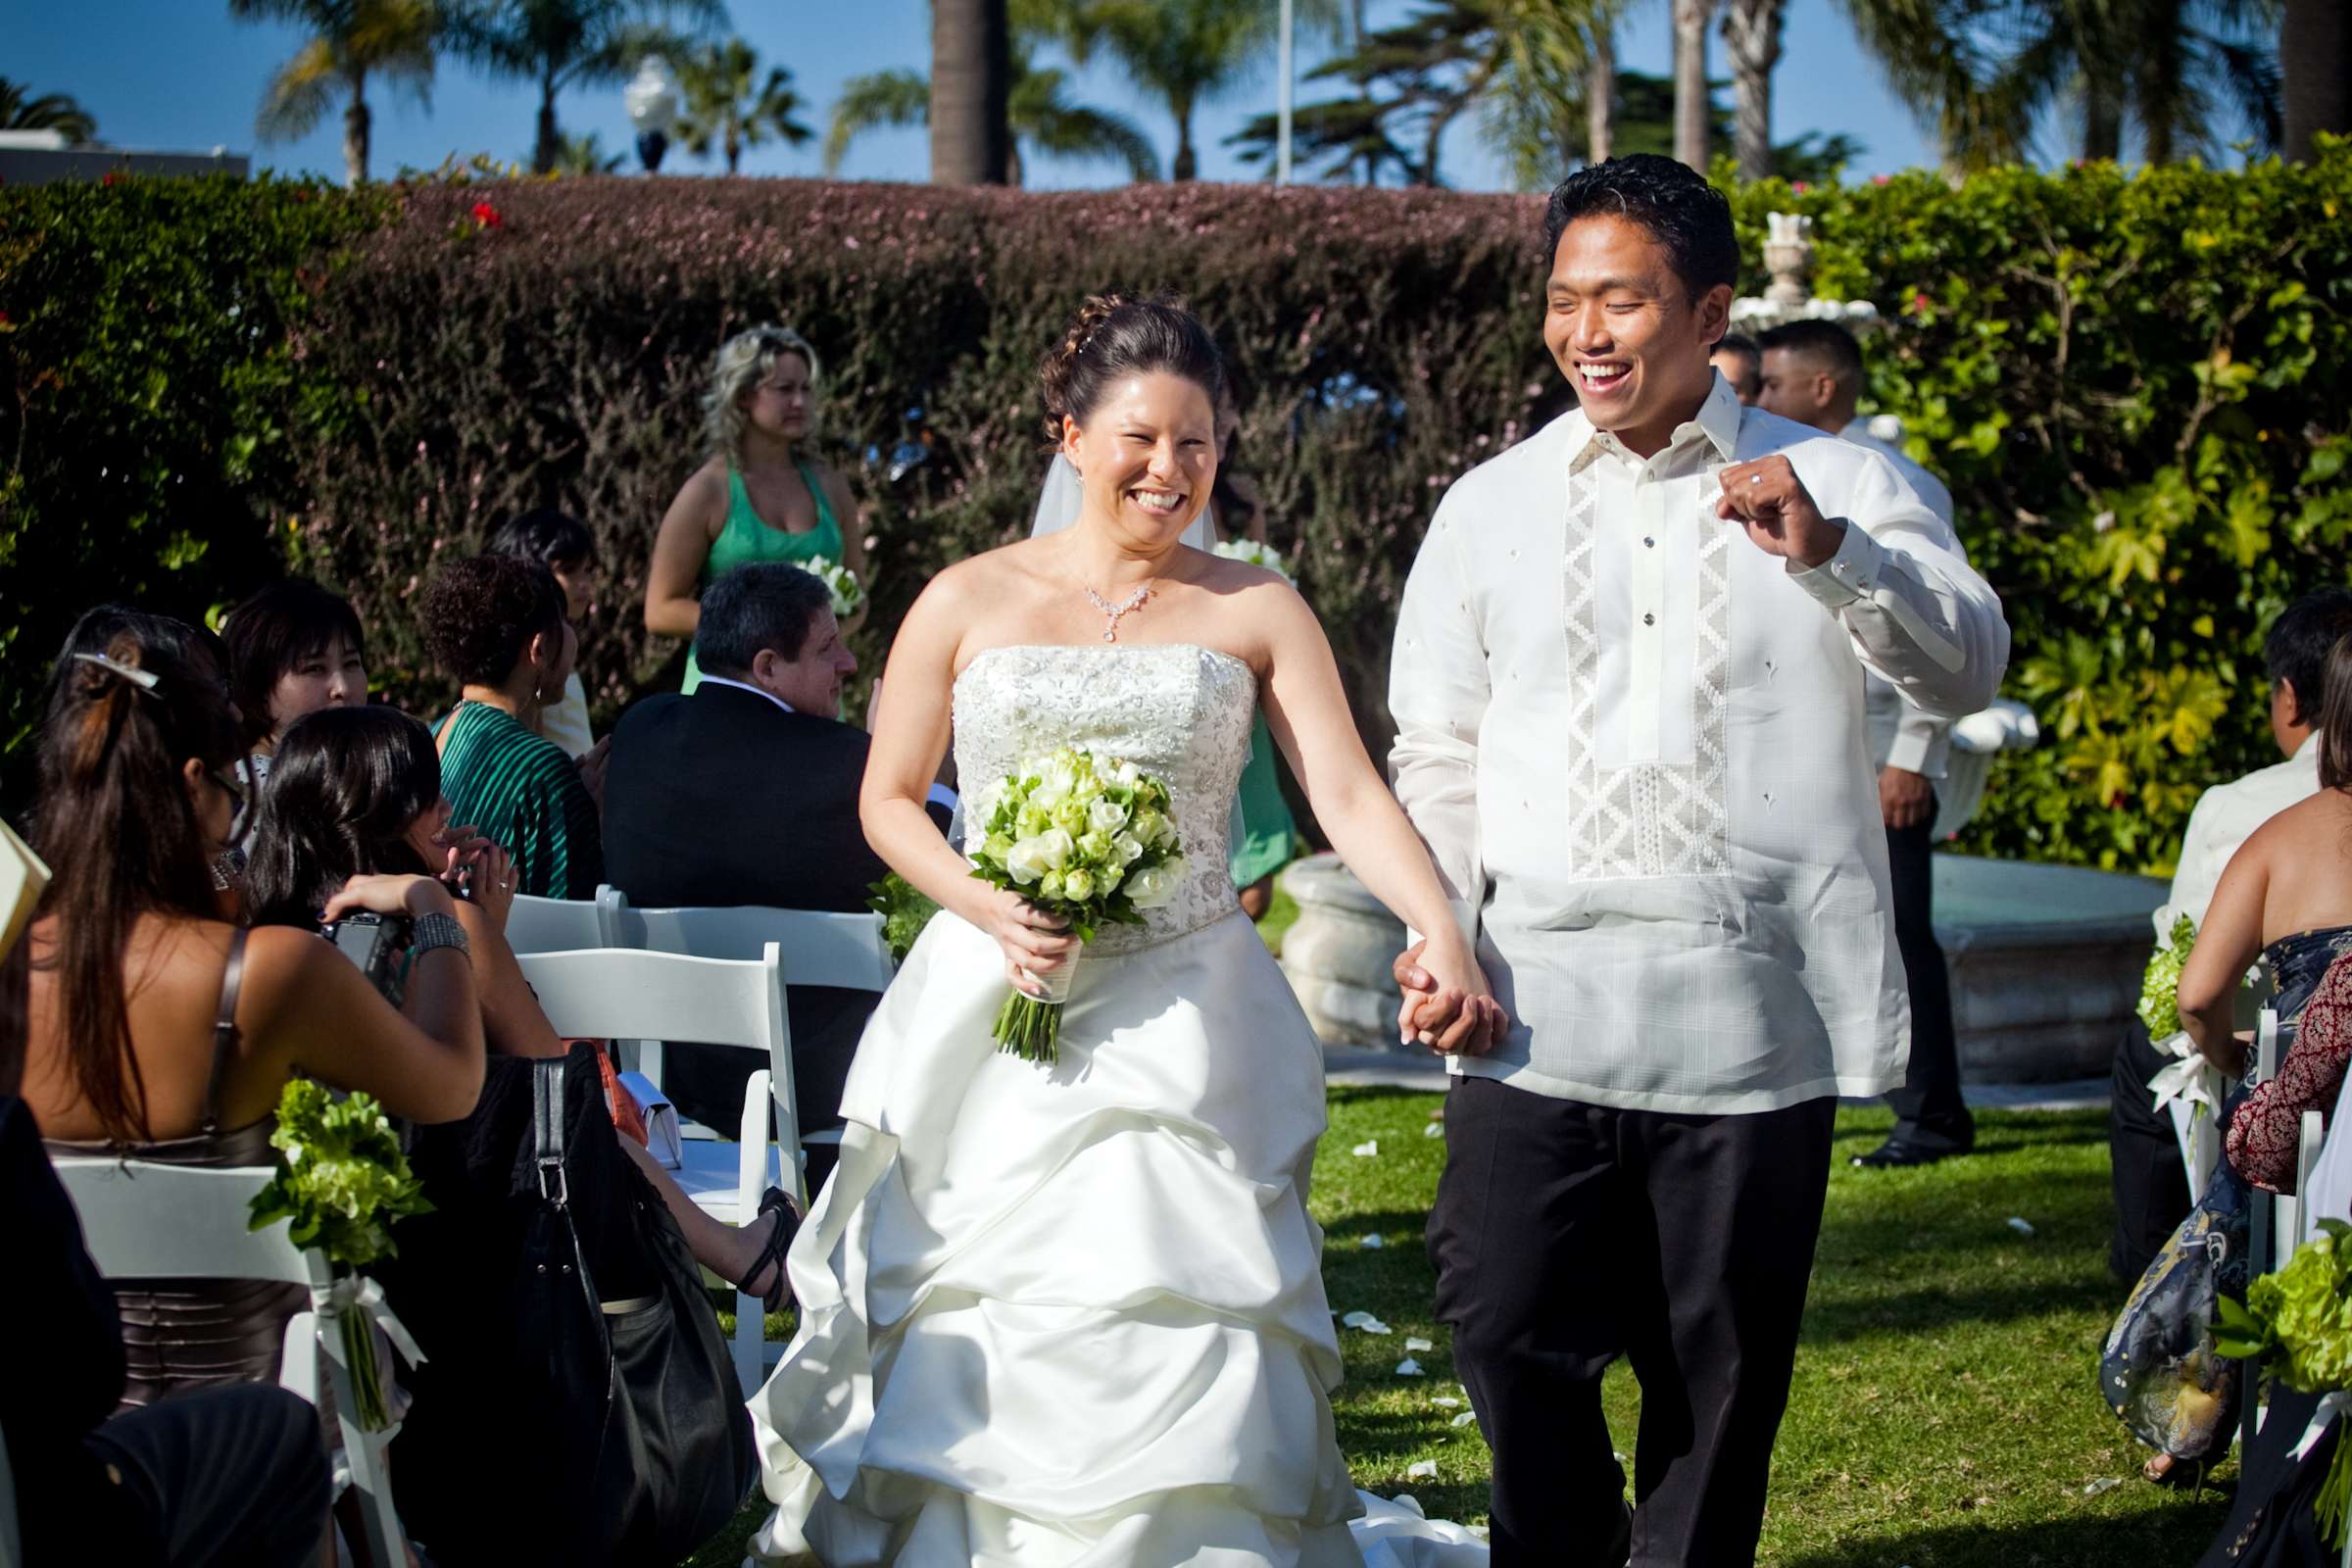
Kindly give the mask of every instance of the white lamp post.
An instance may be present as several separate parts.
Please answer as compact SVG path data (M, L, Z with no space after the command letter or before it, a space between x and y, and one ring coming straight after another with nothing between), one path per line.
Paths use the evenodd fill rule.
M669 132L675 122L679 96L675 77L667 62L661 55L648 55L641 62L636 76L625 85L622 92L624 106L637 134L637 147L646 172L657 172L668 144Z
M1293 0L1279 0L1279 66L1277 158L1276 182L1286 186L1292 178L1295 12Z

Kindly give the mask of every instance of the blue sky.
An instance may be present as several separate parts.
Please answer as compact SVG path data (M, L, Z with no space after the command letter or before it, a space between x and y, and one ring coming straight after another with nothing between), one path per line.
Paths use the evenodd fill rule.
M253 115L266 80L300 44L291 28L232 23L221 0L84 0L36 8L31 0L9 0L8 51L0 72L40 91L67 91L96 115L102 139L130 148L250 151L257 167L341 176L339 114L297 143L256 146ZM1918 126L1857 45L1834 0L1791 0L1786 54L1776 76L1774 133L1782 141L1807 130L1849 133L1867 148L1849 178L1932 163ZM734 26L768 62L791 68L817 130L846 77L890 67L926 68L929 26L926 0L730 0ZM528 158L536 95L522 83L491 81L454 61L443 66L429 109L399 93L375 91L374 173L486 152L506 161ZM1271 68L1255 84L1206 108L1196 129L1206 178L1254 177L1221 143L1247 118L1275 104ZM842 172L849 177L918 180L927 172L927 146L921 131L874 133L857 143ZM566 131L597 131L610 152L633 142L615 87L567 93L558 106ZM1667 0L1637 5L1618 46L1624 67L1666 74L1671 57ZM1506 175L1466 120L1449 132L1442 167L1448 183L1467 189L1503 189ZM766 147L746 156L746 173L814 174L820 172L816 144L800 149ZM1113 184L1123 176L1114 165L1043 164L1029 174L1037 187ZM1080 75L1077 97L1102 106L1134 106L1134 93L1114 68L1099 65ZM1169 157L1174 135L1164 117L1140 107L1132 111ZM1375 27L1409 14L1412 0L1373 0L1369 20ZM1720 37L1710 40L1710 72L1727 75ZM1329 48L1304 48L1300 74ZM700 166L673 153L672 172L695 172Z

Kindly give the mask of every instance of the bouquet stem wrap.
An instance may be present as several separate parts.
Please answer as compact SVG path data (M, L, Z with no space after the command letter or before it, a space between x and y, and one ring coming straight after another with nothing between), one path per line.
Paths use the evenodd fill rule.
M1050 1064L1056 1061L1061 1016L1072 990L1083 947L1055 970L1042 975L1023 968L1022 977L1043 994L1034 996L1016 987L1001 1008L993 1034L1004 1050L1027 1060Z

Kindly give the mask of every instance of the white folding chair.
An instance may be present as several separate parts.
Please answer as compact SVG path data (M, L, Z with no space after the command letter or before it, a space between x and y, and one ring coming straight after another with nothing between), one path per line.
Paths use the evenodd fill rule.
M517 955L585 950L618 945L611 935L612 910L625 902L609 884L600 887L594 900L558 900L518 894L514 898L505 932L509 945Z
M332 1268L320 1250L296 1247L284 1222L255 1232L249 1228L250 1201L276 1174L270 1167L192 1167L100 1156L56 1158L55 1169L78 1213L88 1253L108 1280L230 1279L298 1284L311 1290L312 1309L296 1314L286 1330L280 1385L316 1403L318 1357L323 1353L336 1407L348 1483L359 1494L367 1552L377 1568L401 1568L407 1550L385 1468L385 1451L401 1425L371 1433L358 1425L358 1404L338 1319L343 1309L332 1297Z
M520 967L557 1034L569 1038L681 1039L763 1054L766 1060L748 1082L738 1144L697 1139L684 1145L684 1166L672 1174L697 1206L730 1226L752 1224L766 1187L781 1186L807 1207L796 1119L789 1032L784 1013L780 956L771 942L758 958L734 960L612 948L521 956ZM739 1292L734 1351L739 1378L747 1397L763 1378L763 1302ZM789 1176L784 1172L781 1149L795 1152ZM779 1138L769 1141L769 1115L773 1114Z
M716 958L751 958L772 945L780 949L784 986L820 986L879 993L889 987L895 972L880 914L800 910L759 906L637 907L617 899L612 910L613 942L616 946ZM799 1135L802 1145L840 1143L840 1129L828 1128ZM674 1029L667 1038L684 1041L694 1037ZM688 1136L707 1136L707 1130L688 1125Z

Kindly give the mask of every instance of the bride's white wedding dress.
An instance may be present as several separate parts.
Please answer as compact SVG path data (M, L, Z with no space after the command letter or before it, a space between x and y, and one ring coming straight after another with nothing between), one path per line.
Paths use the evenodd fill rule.
M996 942L947 913L925 931L868 1026L846 1086L841 1161L789 1252L802 1325L778 1369L751 1401L773 1516L751 1543L759 1561L925 1568L1170 1568L1174 1565L1442 1568L1486 1563L1486 1547L1455 1526L1426 1522L1354 1493L1335 1439L1330 1397L1343 1369L1319 1270L1321 1235L1304 1206L1313 1151L1325 1120L1320 1048L1225 875L1229 805L1248 751L1255 680L1241 660L1192 644L998 647L976 657L956 681L953 705L958 767L982 822L993 783L1063 744L1126 759L1168 782L1191 879L1142 927L1106 926L1084 952L1053 1068L999 1053L990 1031L1008 985Z

